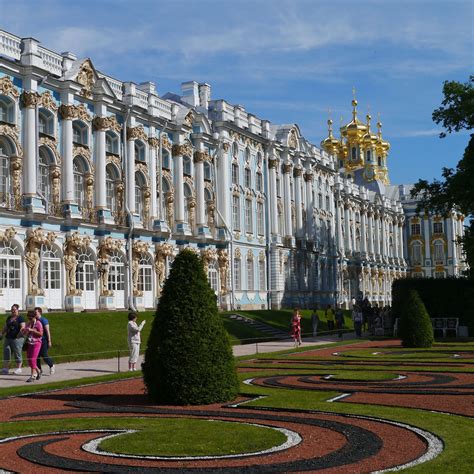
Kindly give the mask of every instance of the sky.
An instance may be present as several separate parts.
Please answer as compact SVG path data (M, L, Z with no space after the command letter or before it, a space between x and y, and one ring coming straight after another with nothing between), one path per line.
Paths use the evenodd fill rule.
M336 127L351 120L351 103L354 87L361 121L370 112L374 129L379 113L383 128L383 137L391 143L388 165L392 184L412 183L421 178L429 180L440 177L442 167L454 167L461 157L468 140L468 132L461 132L440 140L441 127L431 120L432 111L441 105L443 81L448 80L466 82L474 70L474 0L363 0L359 1L323 0L99 0L92 1L70 0L14 1L0 0L0 28L22 37L35 37L46 47L58 52L71 51L79 57L90 57L97 70L123 81L155 82L160 95L170 92L180 93L180 83L191 80L210 83L213 99L224 99L233 104L240 104L258 117L276 123L296 123L306 138L317 145L327 136L327 120L330 113Z

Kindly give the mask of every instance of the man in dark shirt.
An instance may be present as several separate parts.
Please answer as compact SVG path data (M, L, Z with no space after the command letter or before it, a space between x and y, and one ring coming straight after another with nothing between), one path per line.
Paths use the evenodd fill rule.
M25 326L25 321L19 314L19 304L14 304L11 308L11 315L7 317L6 323L2 330L1 334L5 337L3 355L4 363L4 367L2 371L3 374L8 374L12 353L13 353L17 366L13 373L19 376L22 372L22 350L24 341L24 337L22 331Z

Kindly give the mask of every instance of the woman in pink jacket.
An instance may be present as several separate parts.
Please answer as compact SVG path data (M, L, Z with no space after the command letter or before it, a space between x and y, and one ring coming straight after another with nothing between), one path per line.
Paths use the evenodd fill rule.
M34 311L28 311L27 315L28 321L22 331L27 340L27 357L31 372L30 378L26 382L33 382L37 380L38 374L37 359L42 345L43 327L40 321L36 319Z

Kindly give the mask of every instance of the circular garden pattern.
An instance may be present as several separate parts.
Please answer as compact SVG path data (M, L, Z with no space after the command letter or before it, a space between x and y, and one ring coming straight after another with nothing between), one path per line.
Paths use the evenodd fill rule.
M318 471L332 473L359 472L383 472L407 468L421 463L436 462L446 456L445 439L437 433L437 423L462 427L464 422L471 422L474 390L474 374L461 371L464 363L460 361L460 370L447 372L424 370L419 361L416 370L407 370L406 366L372 368L368 371L363 359L358 369L324 363L333 356L323 349L275 357L269 356L241 362L242 394L240 398L226 405L219 404L193 407L160 406L150 404L145 394L142 380L138 378L41 393L19 398L0 399L0 468L7 471L44 473L67 471L96 472L233 472L237 473ZM424 414L431 422L418 427L416 412L413 407L431 411ZM364 350L362 343L355 346L346 346L339 351Z

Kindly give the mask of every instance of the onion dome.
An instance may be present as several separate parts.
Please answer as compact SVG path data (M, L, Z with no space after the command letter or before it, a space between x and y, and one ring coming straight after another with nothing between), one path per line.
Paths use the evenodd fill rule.
M368 113L366 117L367 118L367 122L366 127L367 127L367 131L363 137L363 141L366 146L370 146L371 144L375 144L377 141L377 135L371 133L370 124L371 117Z
M350 122L344 127L343 134L351 141L355 141L361 138L364 132L366 132L366 125L359 121L357 117L357 108L358 103L356 99L353 99L352 102L353 109L352 114L353 117L351 122Z
M382 128L382 124L379 119L377 123L378 132L377 137L377 151L378 151L384 156L386 156L390 147L390 143L382 139L382 131L381 133Z
M328 137L324 140L321 143L322 148L327 152L332 155L336 154L340 148L341 146L341 142L333 136L332 126L333 122L330 118L327 122L328 124Z

